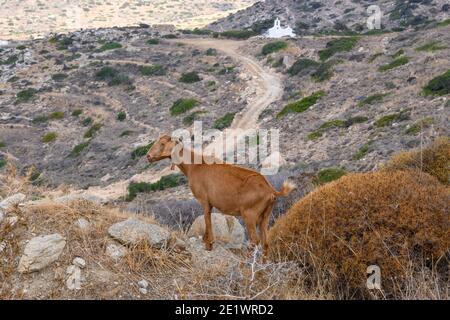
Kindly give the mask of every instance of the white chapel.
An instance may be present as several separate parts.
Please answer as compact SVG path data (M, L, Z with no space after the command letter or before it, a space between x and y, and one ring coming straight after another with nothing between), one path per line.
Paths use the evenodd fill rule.
M281 27L281 23L278 17L274 22L274 26L268 30L267 31L264 35L265 37L270 38L294 37L296 37L295 33L294 33L292 28L288 26L285 28Z

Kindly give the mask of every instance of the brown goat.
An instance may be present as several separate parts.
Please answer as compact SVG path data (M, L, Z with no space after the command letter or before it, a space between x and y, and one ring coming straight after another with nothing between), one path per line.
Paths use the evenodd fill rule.
M182 163L177 165L188 179L190 188L193 194L203 207L206 227L203 239L207 250L212 250L213 238L211 220L211 211L213 207L225 214L237 216L241 215L246 225L249 237L253 246L259 245L260 238L265 255L268 249L267 236L268 225L273 206L277 197L288 195L295 187L291 182L285 180L281 191L277 192L270 184L265 177L256 171L229 164L207 164L202 156L202 164L190 164ZM173 150L178 141L173 140L169 135L164 135L152 146L147 155L147 159L151 163L172 157ZM260 235L259 237L256 231L258 225ZM194 153L188 150L192 159Z

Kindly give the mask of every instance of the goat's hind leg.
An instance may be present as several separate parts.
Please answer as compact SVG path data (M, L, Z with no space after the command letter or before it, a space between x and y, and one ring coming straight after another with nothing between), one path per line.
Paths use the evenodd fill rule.
M204 204L203 207L204 211L205 223L205 232L203 238L206 250L210 251L212 250L213 242L213 233L212 229L211 212L212 207L208 204Z
M267 256L268 252L268 248L267 233L271 214L273 209L274 203L270 203L266 208L263 213L261 217L261 222L260 220L259 228L261 239L263 250L264 256Z

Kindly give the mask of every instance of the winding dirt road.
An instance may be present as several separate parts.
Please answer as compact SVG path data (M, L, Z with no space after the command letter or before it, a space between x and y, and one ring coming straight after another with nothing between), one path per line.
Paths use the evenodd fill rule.
M247 101L247 106L243 111L236 115L230 129L234 130L239 129L254 129L258 128L258 118L263 111L274 102L281 98L283 87L281 79L277 74L259 64L259 62L253 58L242 53L239 48L246 42L229 40L203 39L177 39L176 42L180 42L205 50L209 48L213 48L226 54L242 66L249 78L247 88L253 88L254 92L250 97L244 96ZM84 191L74 192L77 193L83 193L100 197L107 201L117 200L126 194L128 185L132 181L149 182L149 183L158 181L161 177L176 172L170 170L170 166L161 170L149 169L128 179L116 182L105 187L96 186ZM243 94L248 95L244 91Z

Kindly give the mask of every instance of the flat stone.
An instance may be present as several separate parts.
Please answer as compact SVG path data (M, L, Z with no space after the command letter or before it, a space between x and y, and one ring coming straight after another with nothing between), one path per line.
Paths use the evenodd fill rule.
M26 198L26 196L25 195L21 193L17 193L0 201L0 209L5 209L5 210L15 205L17 205L23 202Z
M159 248L165 245L169 241L170 237L169 231L155 224L148 223L135 219L130 218L130 219L117 223L111 226L108 231L109 235L123 244L130 245L136 244L142 241L147 241L151 246Z
M59 234L50 234L52 235L39 236L31 239L25 247L24 253L19 262L18 272L22 273L27 273L41 270L56 261L57 261L63 250L66 244L66 240Z
M127 251L127 250L124 246L115 244L109 244L106 248L106 254L112 258L116 260L118 260L126 255Z

